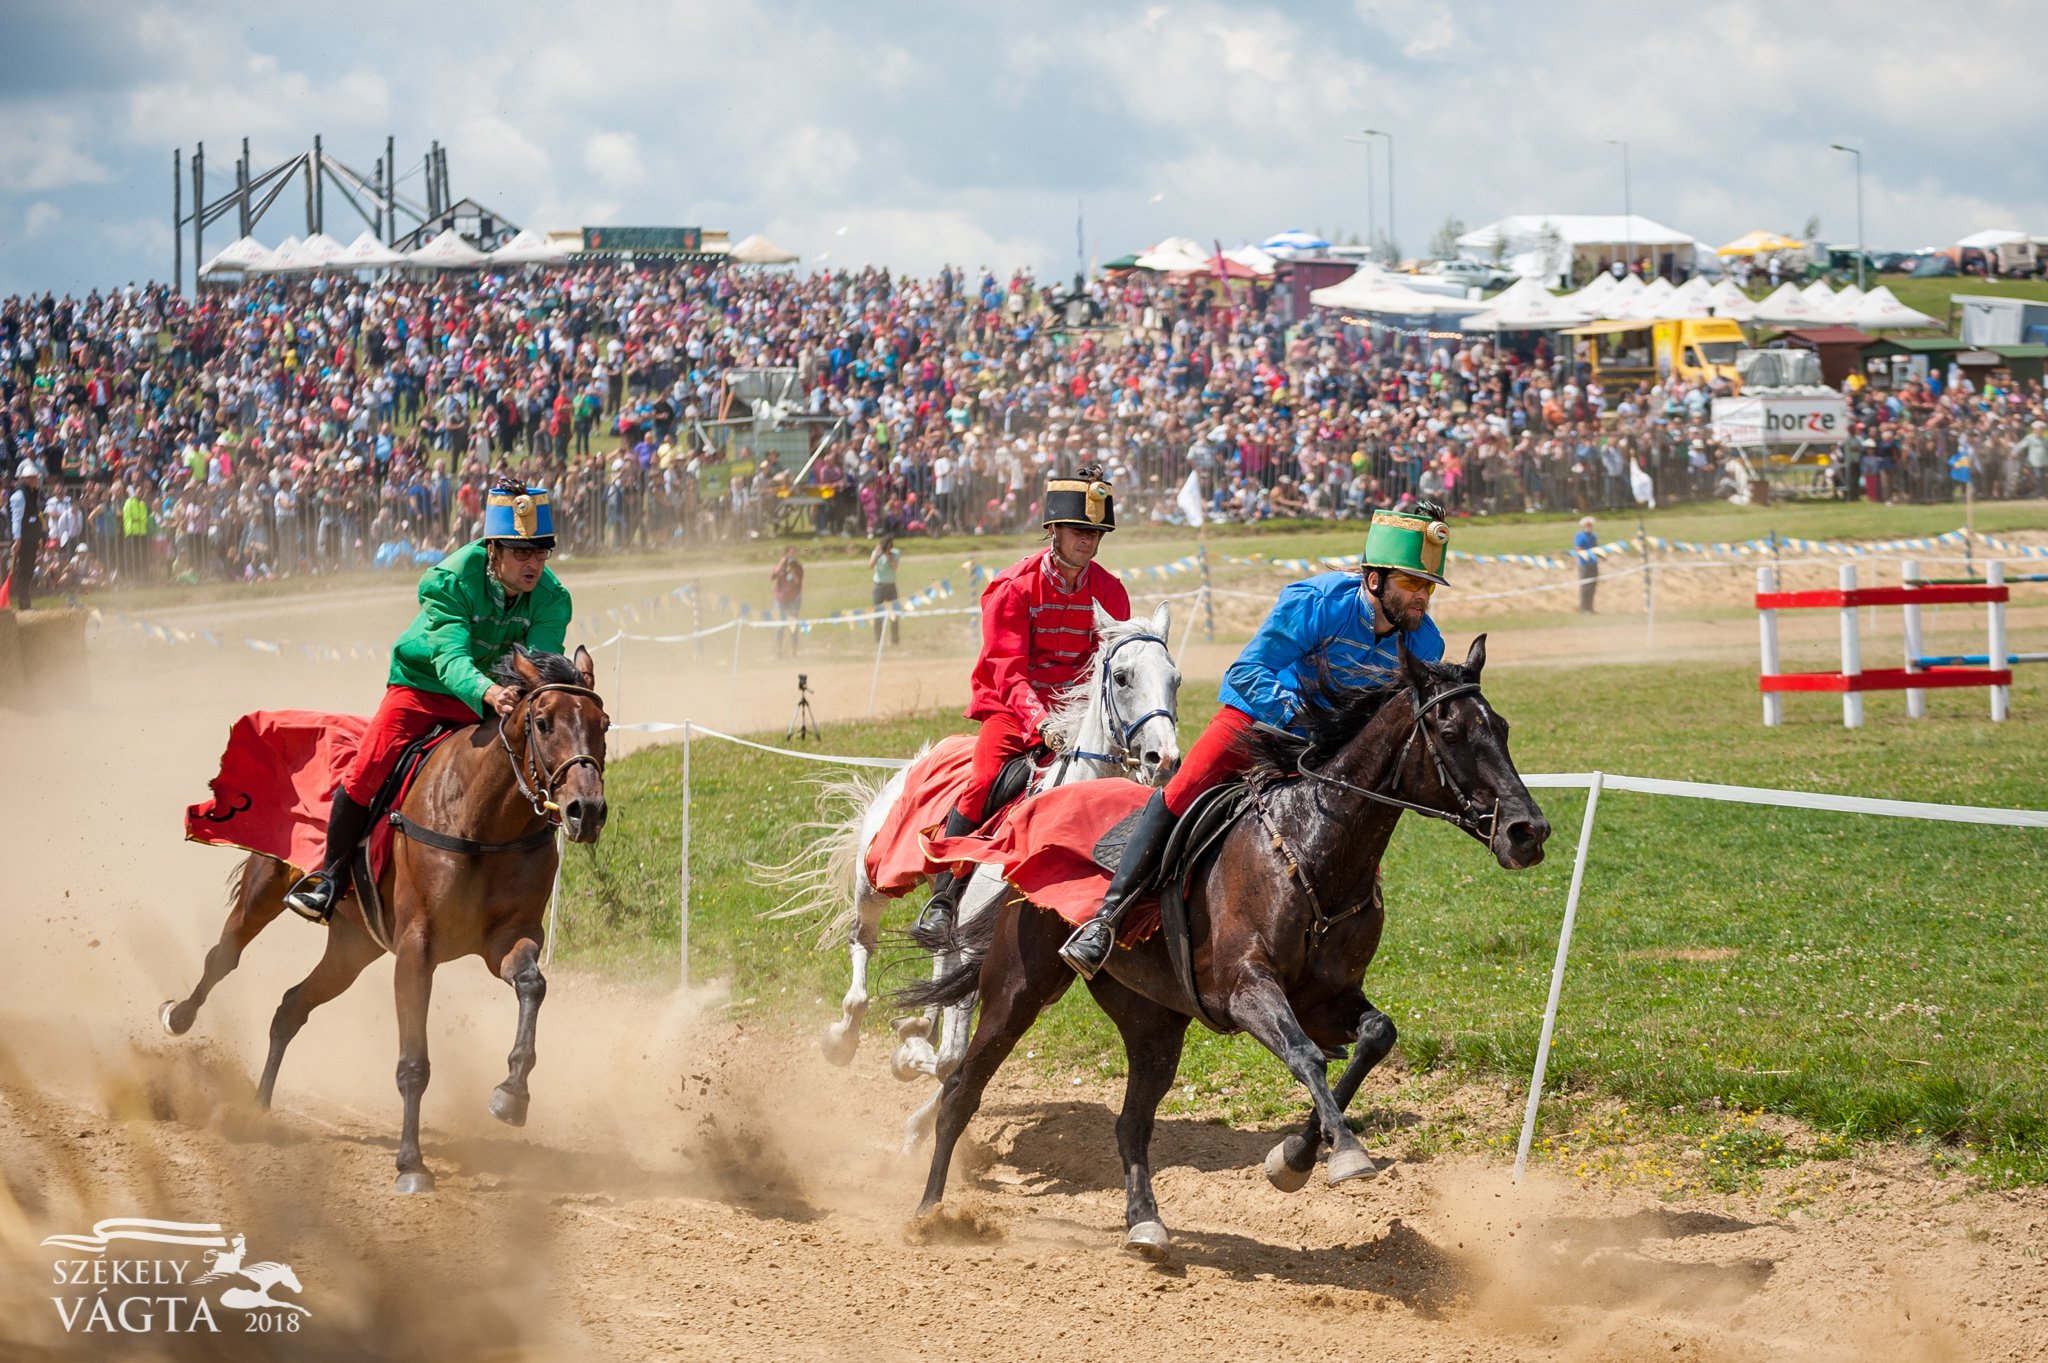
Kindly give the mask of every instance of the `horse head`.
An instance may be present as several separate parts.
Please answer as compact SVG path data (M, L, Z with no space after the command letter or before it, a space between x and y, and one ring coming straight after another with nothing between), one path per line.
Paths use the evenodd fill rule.
M608 814L603 782L608 719L594 685L594 664L586 648L578 646L572 659L515 649L507 660L511 677L520 692L520 706L503 723L508 732L524 735L525 755L523 766L533 797L559 808L564 830L572 843L596 843Z
M1178 766L1177 695L1182 677L1168 646L1171 622L1171 603L1162 601L1151 617L1118 622L1098 604L1094 607L1098 646L1087 684L1091 713L1082 723L1100 726L1096 740L1121 759L1136 778L1148 785L1161 786Z
M1540 863L1551 827L1520 776L1509 753L1507 722L1487 703L1479 686L1485 660L1486 634L1476 637L1462 666L1432 666L1403 650L1402 672L1414 712L1411 746L1422 749L1412 776L1406 761L1395 775L1397 781L1418 783L1418 794L1449 821L1486 845L1504 869L1525 869Z

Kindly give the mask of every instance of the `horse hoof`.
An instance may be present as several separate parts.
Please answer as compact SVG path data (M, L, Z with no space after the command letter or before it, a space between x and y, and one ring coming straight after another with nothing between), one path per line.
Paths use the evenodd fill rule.
M1313 1163L1309 1169L1297 1170L1288 1163L1286 1158L1289 1141L1282 1141L1271 1148L1265 1160L1264 1168L1267 1179L1274 1188L1285 1193L1295 1193L1305 1186L1313 1170Z
M160 1021L166 1032L174 1036L183 1034L189 1029L190 1021L181 1026L174 1020L177 1007L177 1000L167 1000L161 1007L159 1015Z
M399 1194L407 1195L432 1193L435 1189L435 1180L430 1173L423 1169L402 1172L398 1175L393 1190Z
M530 1096L511 1093L501 1086L493 1091L489 1104L490 1113L501 1122L514 1127L522 1127L526 1122Z
M913 1038L928 1038L932 1028L931 1020L922 1015L914 1015L896 1019L892 1024L892 1029L901 1041Z
M907 1082L920 1076L932 1074L937 1064L936 1054L927 1042L920 1038L907 1040L896 1048L891 1057L891 1073L898 1081Z
M1130 1227L1127 1231L1125 1246L1127 1251L1149 1260L1158 1261L1166 1257L1169 1239L1167 1229L1158 1220L1149 1220Z
M1333 1185L1356 1179L1370 1178L1378 1172L1377 1165L1363 1149L1355 1149L1333 1152L1328 1159L1327 1181Z
M858 1048L859 1042L858 1029L844 1024L835 1024L827 1029L821 1041L821 1050L826 1060L833 1065L843 1067L850 1064Z

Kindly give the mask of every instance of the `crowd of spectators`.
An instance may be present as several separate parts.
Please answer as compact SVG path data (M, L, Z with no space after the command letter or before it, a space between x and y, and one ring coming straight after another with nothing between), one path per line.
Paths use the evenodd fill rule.
M1360 517L1409 497L1433 498L1460 515L1536 510L1589 512L1631 506L1630 465L1641 464L1664 502L1729 493L1737 481L1707 431L1708 389L1677 382L1605 392L1535 337L1520 345L1284 320L1264 288L1129 274L1053 289L1021 274L760 273L695 264L642 263L400 278L260 278L183 297L160 285L0 303L0 470L40 469L43 586L264 577L427 562L476 535L487 484L510 475L554 488L565 550L587 555L799 528L864 537L1012 531L1035 522L1034 495L1048 469L1099 460L1111 470L1124 518L1177 519L1191 469L1212 518ZM1854 495L1925 500L1952 497L1959 457L1974 467L1980 496L2048 492L2048 400L2037 383L1997 388L1939 372L1894 392L1854 392L1855 436L1829 475Z

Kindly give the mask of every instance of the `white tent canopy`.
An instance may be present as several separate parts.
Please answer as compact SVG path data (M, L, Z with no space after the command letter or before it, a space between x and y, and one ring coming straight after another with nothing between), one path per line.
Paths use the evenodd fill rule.
M1732 319L1739 322L1751 320L1754 316L1758 305L1731 281L1723 279L1712 286L1707 297L1714 316Z
M470 246L456 231L445 231L409 255L407 259L408 264L441 269L477 268L487 262L488 257Z
M246 267L253 272L283 272L294 268L302 242L296 235L289 235L283 240L261 260Z
M1222 253L1227 260L1250 269L1260 276L1273 275L1278 262L1277 257L1258 246L1244 245Z
M733 246L728 254L728 260L738 264L761 265L795 264L799 259L798 255L775 243L764 235L756 233L748 236Z
M1834 290L1822 279L1816 279L1801 291L1801 296L1808 302L1813 304L1824 312L1830 309L1836 296Z
M512 265L550 263L561 260L563 253L538 233L522 229L500 246L488 254L489 263Z
M1888 287L1880 285L1859 301L1851 311L1836 316L1833 320L1867 331L1932 328L1942 325L1935 318L1906 306L1897 299Z
M336 263L342 269L370 269L387 267L403 262L405 256L383 244L372 231L366 229L341 251Z
M1518 273L1548 279L1564 275L1575 263L1604 264L1606 259L1639 252L1670 256L1675 263L1689 267L1694 264L1694 236L1637 215L1560 215L1513 215L1461 235L1456 241L1461 255L1469 259L1510 261Z
M1402 287L1384 272L1364 265L1342 281L1311 292L1310 299L1315 306L1341 311L1404 316L1445 316L1467 312L1473 307L1471 301L1420 292Z
M288 253L281 247L269 267L274 271L311 272L335 268L345 249L342 244L323 233L317 232L295 245L294 249Z
M1488 302L1483 310L1464 318L1463 325L1466 330L1498 332L1557 330L1593 321L1593 313L1577 308L1570 300L1554 296L1535 279L1523 278Z
M1653 319L1664 315L1662 309L1677 291L1669 280L1660 277L1653 280L1640 290L1626 297L1612 296L1606 301L1602 315L1613 319L1642 320Z
M1139 268L1166 273L1212 272L1214 268L1214 254L1204 249L1191 239L1183 237L1168 237L1137 257L1135 264Z
M217 253L200 267L199 274L204 275L227 272L259 271L265 267L272 255L272 251L250 236L245 236L235 241Z
M2027 233L2012 229L1986 229L1958 239L1957 246L1991 250L2001 245L2027 241Z
M1786 282L1756 305L1752 317L1754 321L1768 325L1783 327L1802 326L1831 323L1837 320L1828 306L1806 298L1793 284Z

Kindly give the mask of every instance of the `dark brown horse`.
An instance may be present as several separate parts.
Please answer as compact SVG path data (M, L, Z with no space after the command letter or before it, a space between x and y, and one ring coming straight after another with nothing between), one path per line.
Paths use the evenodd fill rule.
M1401 812L1411 810L1447 820L1485 844L1504 868L1526 868L1540 862L1550 829L1508 756L1507 725L1485 701L1478 686L1486 649L1481 635L1462 666L1431 666L1404 654L1403 670L1384 686L1341 692L1317 689L1303 715L1308 745L1258 733L1253 799L1194 881L1187 900L1195 998L1187 997L1160 934L1115 952L1088 988L1121 1033L1129 1060L1125 1099L1116 1127L1127 1192L1126 1247L1151 1257L1163 1254L1168 1238L1152 1194L1149 1149L1157 1106L1173 1083L1189 1021L1202 1013L1221 1031L1246 1031L1275 1054L1310 1092L1314 1107L1304 1131L1268 1156L1268 1177L1285 1190L1299 1187L1327 1142L1331 1183L1371 1175L1376 1168L1344 1120L1343 1109L1365 1074L1394 1043L1393 1025L1366 999L1360 984L1380 939L1384 912L1375 886L1378 866ZM976 940L974 924L961 929L960 949L981 958L912 997L945 1003L979 989L982 1013L963 1062L943 1088L932 1163L919 1214L933 1212L941 1201L955 1144L978 1107L986 1084L1036 1018L1077 978L1057 953L1070 928L1063 920L1012 895ZM1359 1049L1335 1093L1327 1082L1326 1061L1354 1042Z
M374 933L355 890L336 906L323 956L306 978L285 993L272 1019L269 1051L257 1094L269 1107L283 1054L314 1008L341 994L391 943L401 1054L396 1076L405 1109L397 1159L399 1192L430 1192L435 1184L419 1153L419 1106L429 1078L426 1026L433 971L444 962L475 954L515 991L520 1009L508 1076L491 1097L492 1115L515 1127L526 1121L538 1013L547 985L538 967L546 909L560 856L551 830L557 823L573 842L595 843L608 816L603 787L607 718L594 687L591 655L579 646L573 659L515 649L494 677L520 694L515 711L449 737L426 760L398 812L414 827L393 840L391 856L376 885L384 911ZM186 1033L212 988L237 966L244 947L285 908L281 898L299 873L275 857L251 855L233 878L233 904L218 942L208 953L202 978L188 999L163 1005L161 1021L172 1034Z

